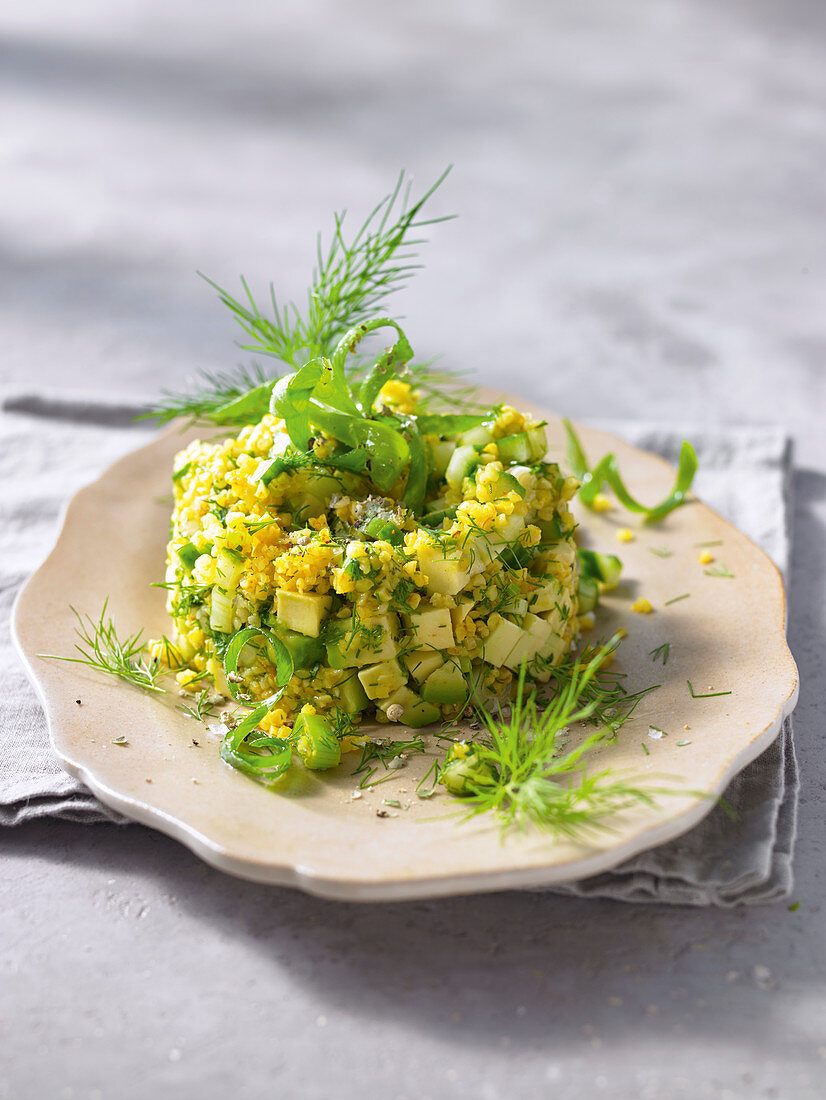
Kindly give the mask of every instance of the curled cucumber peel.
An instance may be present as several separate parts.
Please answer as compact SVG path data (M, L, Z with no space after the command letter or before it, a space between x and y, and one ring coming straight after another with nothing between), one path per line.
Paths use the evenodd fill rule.
M591 469L580 440L570 421L563 419L568 442L568 462L575 477L582 481L579 497L586 506L592 507L604 484L608 484L624 507L634 513L642 515L646 523L656 524L684 502L691 488L698 465L696 454L689 441L683 441L675 484L668 496L658 504L650 507L643 504L633 497L623 481L616 458L612 453L607 454Z
M293 660L285 644L271 632L255 627L246 627L233 634L225 652L223 663L228 686L233 698L242 703L248 702L250 698L239 691L235 680L238 675L238 661L243 648L259 636L265 641L268 657L276 669L277 690L253 709L236 727L224 736L220 750L221 758L233 767L269 787L289 769L292 759L292 749L289 741L269 736L259 729L260 724L282 695L293 673Z

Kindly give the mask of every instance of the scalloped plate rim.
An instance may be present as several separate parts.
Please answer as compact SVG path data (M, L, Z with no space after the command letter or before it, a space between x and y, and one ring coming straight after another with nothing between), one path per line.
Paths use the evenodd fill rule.
M777 566L750 537L702 501L703 507L750 544L770 564L776 575L783 601L783 640L795 681L773 720L728 763L710 790L710 798L697 801L683 811L643 830L622 844L601 849L576 861L574 874L570 864L446 875L429 878L361 880L349 875L339 878L318 873L299 864L263 863L234 855L199 829L157 807L122 794L97 779L89 767L73 759L56 743L57 725L49 704L48 690L34 671L19 634L20 610L42 570L46 569L64 537L74 506L114 473L119 465L153 448L173 434L183 434L181 427L174 425L117 459L73 495L64 506L53 546L19 591L12 608L11 629L13 643L47 716L51 749L65 771L85 784L102 803L133 821L149 826L176 840L214 869L259 884L292 887L327 900L365 902L414 900L518 889L537 889L579 881L615 868L627 859L685 834L708 814L731 780L775 741L786 718L793 712L799 697L799 676L786 638L787 606L784 582ZM673 472L671 464L661 456L624 442L601 427L590 429L615 440ZM531 403L521 400L523 409Z

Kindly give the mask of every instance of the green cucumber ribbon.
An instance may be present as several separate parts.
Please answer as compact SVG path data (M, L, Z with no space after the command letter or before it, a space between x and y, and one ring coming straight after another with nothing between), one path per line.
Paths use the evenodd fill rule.
M606 455L591 469L582 445L570 421L562 419L568 442L567 458L573 474L583 483L578 496L586 506L591 508L606 481L619 500L629 511L643 515L646 523L657 523L683 503L690 490L698 465L696 454L689 441L683 441L675 484L668 496L657 505L649 507L636 500L628 490L621 476L616 458L612 452Z
M233 679L238 673L238 661L243 648L258 636L264 639L269 657L276 669L277 690L253 709L239 725L225 734L219 753L225 762L266 786L270 786L291 767L292 749L289 741L268 736L257 728L283 694L294 670L292 657L283 642L270 632L256 627L246 627L234 633L227 646L223 661L228 686L233 698L242 703L249 700L237 690Z

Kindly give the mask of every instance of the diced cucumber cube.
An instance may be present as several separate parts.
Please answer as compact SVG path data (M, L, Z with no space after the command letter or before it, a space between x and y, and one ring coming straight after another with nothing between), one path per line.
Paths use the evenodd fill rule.
M496 441L499 455L503 462L524 463L531 461L532 454L529 436L523 432L503 437Z
M458 439L460 445L465 445L484 446L493 441L493 436L489 428L484 425L480 425L470 429L460 435Z
M547 439L545 425L537 425L527 429L527 434L529 446L531 454L531 461L537 462L544 458L547 451Z
M241 554L234 550L224 547L219 550L216 559L216 583L228 591L232 591L236 587L244 568L244 560Z
M445 475L445 479L450 487L455 489L460 490L465 477L469 476L480 462L480 457L475 447L470 444L465 444L456 448L449 462Z
M430 444L430 449L433 474L434 478L438 480L442 480L450 460L456 448L456 444L452 441L448 440L436 440Z
M214 586L212 592L212 599L210 615L210 626L213 631L218 631L222 633L229 633L233 632L234 614L233 598L222 589Z
M610 589L616 587L619 581L622 569L622 563L616 555L608 555L585 549L578 550L582 576L591 577L602 583L605 588Z
M578 613L582 615L595 609L598 603L599 597L599 587L597 582L594 578L582 576L579 581L577 598L578 602Z

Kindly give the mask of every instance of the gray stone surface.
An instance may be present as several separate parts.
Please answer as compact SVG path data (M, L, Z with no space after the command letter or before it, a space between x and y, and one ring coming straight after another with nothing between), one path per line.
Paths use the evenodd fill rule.
M826 1024L823 712L826 340L823 275L826 155L824 6L812 1L537 2L383 3L125 2L36 0L0 14L0 93L3 99L0 307L3 381L150 395L201 367L236 362L233 326L194 270L231 284L239 272L299 295L312 262L311 236L341 204L360 214L403 165L426 183L450 160L457 165L436 207L462 218L434 232L425 271L401 302L416 349L553 403L575 417L630 415L786 425L798 449L789 635L804 681L795 725L804 781L795 912L783 906L732 912L645 908L516 894L378 907L343 906L229 880L169 840L141 828L42 824L0 834L0 1098L432 1097L811 1098L826 1096Z

